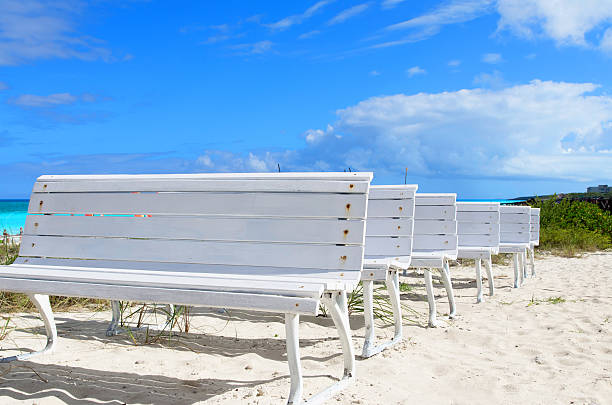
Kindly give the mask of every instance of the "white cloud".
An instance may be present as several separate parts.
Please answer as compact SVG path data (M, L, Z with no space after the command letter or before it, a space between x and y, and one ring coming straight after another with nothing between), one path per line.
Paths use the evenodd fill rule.
M410 77L412 77L416 75L425 74L426 72L426 70L419 67L419 66L415 66L406 70L407 75Z
M330 20L328 21L328 25L333 25L345 22L345 21L366 11L369 6L369 3L363 3L346 9L342 11Z
M411 176L432 176L436 178L504 178L559 179L585 181L612 177L612 97L592 94L599 86L589 83L544 82L535 80L527 84L498 89L470 89L438 93L401 94L369 98L357 104L337 111L338 120L324 130L312 129L305 133L306 145L303 149L280 152L253 153L244 157L221 152L207 153L220 171L235 170L275 170L277 162L286 170L340 170L349 167L359 170L374 170L378 178L392 178L408 167Z
M274 43L268 40L264 40L258 42L234 45L230 48L240 51L239 53L244 54L260 55L267 53L271 51Z
M479 86L497 89L502 88L506 86L506 82L503 77L502 73L496 70L491 73L481 73L476 76L473 81L474 84Z
M59 105L74 104L78 99L78 97L68 93L57 93L46 96L31 95L29 94L21 95L9 101L12 104L24 107L50 107Z
M482 56L482 60L484 63L493 64L498 64L502 62L503 60L501 54L495 53L487 53Z
M612 53L612 28L608 28L605 32L600 43L600 46L603 51Z
M469 21L489 12L493 0L456 0L445 3L429 13L398 23L389 26L385 29L393 31L414 28L420 28L432 35L438 32L441 27L445 25L454 24Z
M384 0L382 3L382 7L386 9L388 9L396 7L396 6L406 0Z
M448 62L448 66L455 67L459 66L462 63L460 62L462 61L454 59L456 60L451 60Z
M67 0L59 2L46 2L35 0L0 0L0 56L0 65L15 65L33 60L57 58L64 59L74 58L84 60L111 60L111 53L100 40L77 33L74 19L83 8L84 4L77 0Z
M10 87L4 82L0 82L0 91L6 90Z
M304 12L300 14L292 15L282 19L274 23L265 25L269 28L275 30L284 30L289 28L294 25L299 24L311 17L327 5L333 2L335 0L320 0Z
M302 34L297 38L299 39L306 39L311 38L320 34L320 31L318 30L313 30Z
M497 8L501 17L498 23L498 31L507 30L520 37L529 38L541 37L550 38L560 45L569 45L590 46L585 36L597 28L608 26L612 23L612 2L608 0L554 0L498 0Z

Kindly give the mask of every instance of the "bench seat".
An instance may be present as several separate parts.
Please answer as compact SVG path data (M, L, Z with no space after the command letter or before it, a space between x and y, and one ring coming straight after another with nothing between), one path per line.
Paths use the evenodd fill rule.
M411 263L411 267L420 268L418 267L427 268L443 268L444 261L449 260L457 260L457 251L437 250L433 250L431 251L413 251Z
M492 254L498 254L500 249L493 249L490 247L476 247L470 246L472 247L458 247L458 257L460 258L489 260Z

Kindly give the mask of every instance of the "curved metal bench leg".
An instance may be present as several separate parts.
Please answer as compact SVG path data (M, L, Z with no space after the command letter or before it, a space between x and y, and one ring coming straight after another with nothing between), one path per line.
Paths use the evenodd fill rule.
M481 261L481 259L477 258L479 259L475 259L476 280L477 288L477 303L481 303L483 301L482 282Z
M287 348L287 355L290 372L291 385L290 386L290 392L287 403L293 405L297 405L301 403L303 388L303 379L301 369L299 349L299 315L286 313L285 316L286 340Z
M519 288L519 253L514 253L513 255L514 275L514 288Z
M488 280L490 297L494 295L494 283L492 269L492 260L490 257L489 259L484 261L485 265L485 271L486 269Z
M120 319L121 315L120 310L120 302L113 300L112 302L111 300L112 319L108 327L106 332L106 336L113 336L117 335L121 332L118 328L120 324Z
M392 340L374 347L373 343L375 338L374 333L373 304L373 282L370 280L363 280L364 290L364 313L366 329L362 357L367 358L379 353L385 349L401 341L402 337L402 319L399 289L399 276L397 271L389 271L385 282L390 297L390 301L392 306L394 319L394 336Z
M310 405L323 403L355 380L355 358L350 329L348 313L348 309L346 305L346 292L340 291L341 292L325 293L322 300L329 310L339 335L342 347L344 363L343 376L339 381L308 399L307 402ZM300 402L287 402L295 404Z
M44 349L34 352L21 354L14 356L4 358L0 358L0 363L6 363L19 360L25 360L38 355L48 353L54 350L57 342L57 332L53 314L50 304L48 295L32 294L27 294L30 299L35 305L39 311L45 326L47 337L47 343Z
M530 250L530 262L532 270L531 275L533 278L536 274L535 269L535 247L531 249Z
M529 275L528 276L527 265L528 267L527 260L527 251L530 249L526 249L521 253L522 261L523 281L526 281Z
M429 327L437 327L438 325L437 319L435 298L433 288L432 278L431 273L429 269L425 268L424 271L424 277L427 293L428 302L429 306L429 318L428 323Z
M449 304L449 318L452 319L456 316L456 308L453 291L448 260L444 260L443 267L441 273L443 282L447 293Z

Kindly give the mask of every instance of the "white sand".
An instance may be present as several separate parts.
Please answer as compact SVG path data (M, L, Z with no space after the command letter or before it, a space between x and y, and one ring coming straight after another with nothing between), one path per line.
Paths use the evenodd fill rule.
M417 286L403 297L403 302L420 312L417 326L406 323L404 342L378 356L357 362L357 381L329 403L394 404L612 404L612 253L598 253L575 259L544 257L536 261L538 274L518 290L512 289L511 266L494 266L497 295L475 305L475 285L472 268L451 268L460 317L438 329L426 329L426 301L422 277L411 274L401 280ZM288 368L285 360L284 327L280 316L234 311L230 315L198 309L191 334L161 345L135 346L126 335L108 338L104 335L110 313L58 313L59 347L55 353L21 363L0 364L0 404L123 403L189 404L201 402L216 404L248 403L255 404L282 403L288 391ZM301 323L302 364L305 376L305 393L309 395L331 383L341 370L339 343L329 319L305 317ZM15 354L14 347L34 349L44 345L44 338L32 332L42 333L41 322L30 314L11 319L19 327L0 343L3 355ZM351 318L356 349L360 353L363 337L363 317L355 315ZM444 289L437 282L438 308L441 315L448 310ZM551 297L562 297L566 302L555 304L541 301ZM378 329L379 335L391 337L391 327ZM528 305L533 298L538 305Z

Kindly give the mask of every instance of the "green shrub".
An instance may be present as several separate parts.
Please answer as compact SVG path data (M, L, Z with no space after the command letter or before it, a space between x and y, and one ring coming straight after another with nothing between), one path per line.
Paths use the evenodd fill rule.
M583 201L573 201L567 198L556 202L556 196L548 200L538 200L531 206L541 208L540 217L540 248L571 257L581 252L602 250L612 247L612 215L601 209L595 204Z

